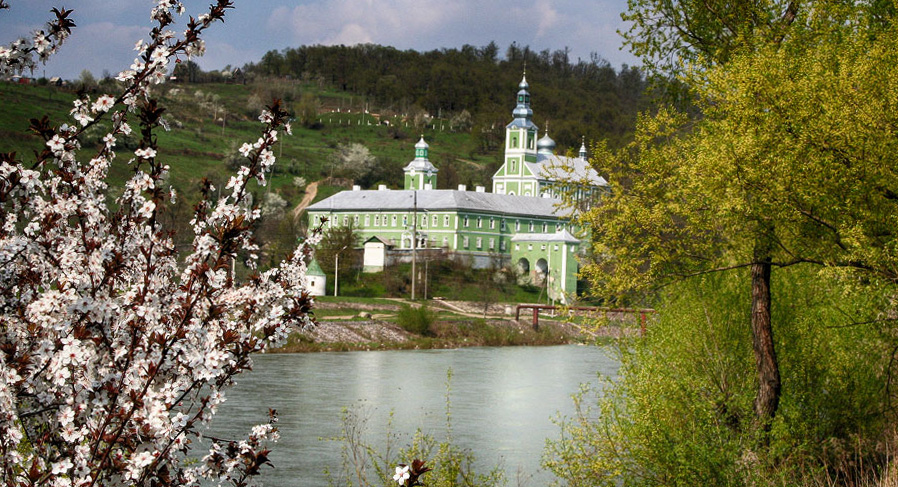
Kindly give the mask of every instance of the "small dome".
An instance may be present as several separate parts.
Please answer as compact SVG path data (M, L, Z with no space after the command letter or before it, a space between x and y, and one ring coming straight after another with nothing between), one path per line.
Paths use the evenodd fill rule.
M523 75L522 79L519 85L519 89L521 90L525 90L529 89L529 85L527 81L526 80L526 75Z
M418 143L416 143L415 147L416 149L425 148L429 148L429 145L427 144L422 136Z
M537 149L539 153L553 154L556 147L556 142L546 133L543 137L538 140L537 145Z

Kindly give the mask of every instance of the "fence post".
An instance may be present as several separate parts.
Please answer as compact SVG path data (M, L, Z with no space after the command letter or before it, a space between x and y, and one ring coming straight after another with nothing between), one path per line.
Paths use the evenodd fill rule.
M539 330L538 318L539 316L539 308L535 306L531 309L533 309L533 313L532 324L534 330L537 331Z

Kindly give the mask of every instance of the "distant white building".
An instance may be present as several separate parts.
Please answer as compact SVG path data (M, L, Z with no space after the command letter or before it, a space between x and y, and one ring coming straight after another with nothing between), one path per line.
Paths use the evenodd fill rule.
M315 296L324 296L326 293L326 282L327 278L317 261L314 258L309 265L307 270L303 287L308 290L310 295Z

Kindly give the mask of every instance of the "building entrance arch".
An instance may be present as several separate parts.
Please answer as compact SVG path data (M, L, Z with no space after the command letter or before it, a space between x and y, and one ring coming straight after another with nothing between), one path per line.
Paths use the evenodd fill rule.
M535 272L539 282L543 282L546 278L548 273L548 264L546 260L541 258L537 260L535 267Z

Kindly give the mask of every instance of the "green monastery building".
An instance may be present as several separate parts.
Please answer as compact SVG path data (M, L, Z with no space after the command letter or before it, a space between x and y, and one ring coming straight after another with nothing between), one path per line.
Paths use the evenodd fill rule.
M494 175L492 193L480 185L470 192L461 184L457 190L435 189L438 170L428 159L429 146L422 138L415 146L415 158L405 168L404 190L390 190L383 186L376 190L362 190L358 187L338 193L307 208L311 225L316 226L326 219L326 227L353 225L365 247L365 272L381 271L391 262L412 260L412 253L444 253L453 258L469 260L475 268L515 265L520 269L522 277L537 285L545 285L551 298L567 303L575 295L578 266L577 256L581 248L578 229L571 221L571 205L562 205L562 198L567 196L587 206L607 188L607 183L587 163L585 145L580 147L579 158L554 155L555 143L547 134L537 141L538 127L533 123L527 82L525 76L519 86L513 121L507 125L504 163Z

